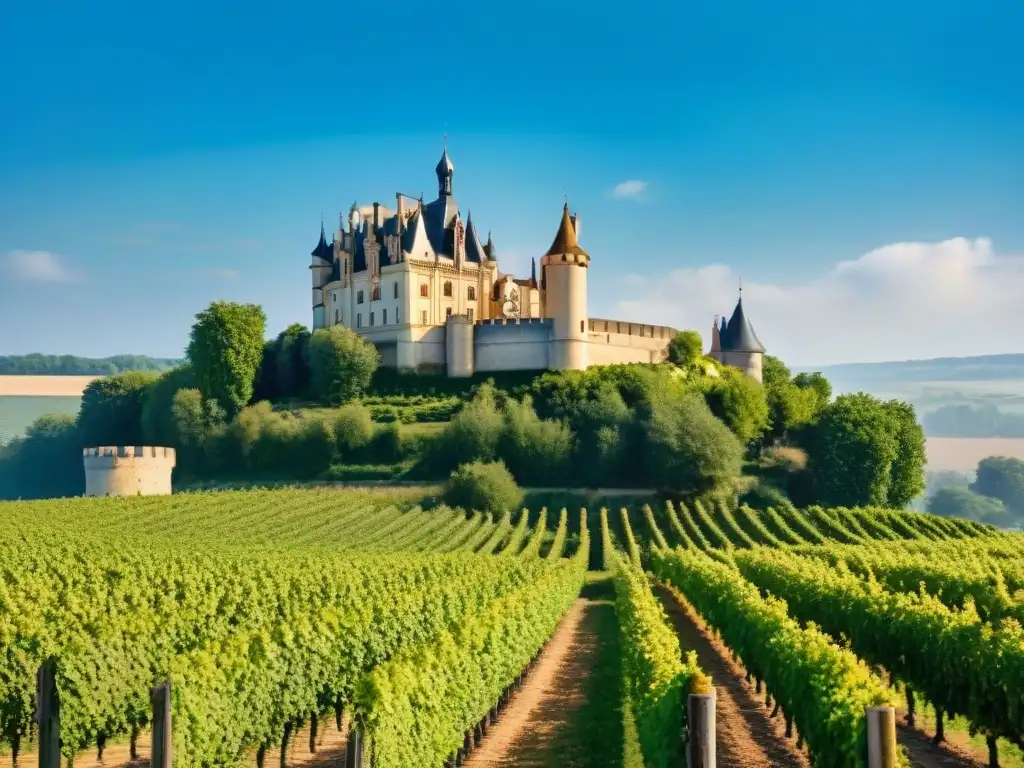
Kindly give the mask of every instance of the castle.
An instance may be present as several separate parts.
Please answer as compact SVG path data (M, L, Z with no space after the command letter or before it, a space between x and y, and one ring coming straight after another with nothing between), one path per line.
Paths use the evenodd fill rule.
M407 371L444 372L451 377L469 377L476 373L519 370L582 369L595 364L663 362L675 330L669 327L588 317L587 280L591 258L579 244L580 218L565 205L552 245L541 258L539 275L535 258L529 279L501 273L490 233L484 243L469 212L464 221L453 193L454 164L445 149L436 169L438 198L428 203L397 192L393 211L377 203L362 207L353 205L329 244L322 224L319 241L311 254L313 329L342 325L357 331L379 349L382 365ZM739 302L730 320L714 326L710 355L760 380L763 350Z
M146 446L102 446L83 448L83 459L86 484L85 495L93 497L111 496L168 495L172 493L172 473L176 463L176 452L174 448Z

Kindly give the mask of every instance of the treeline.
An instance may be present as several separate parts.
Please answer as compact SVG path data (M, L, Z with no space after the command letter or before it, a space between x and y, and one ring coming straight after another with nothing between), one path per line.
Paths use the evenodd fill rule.
M139 355L117 355L105 358L88 358L69 355L54 355L30 354L21 356L0 356L0 375L88 375L105 376L130 371L161 371L169 369L180 363L178 360L155 358Z
M982 438L994 437L1017 438L1024 438L1024 414L1007 413L994 406L986 405L982 406L952 405L939 408L922 416L922 422L926 435L936 437Z
M911 406L862 394L832 398L829 382L819 374L792 374L778 358L765 358L763 384L703 356L698 334L684 331L672 344L667 364L600 366L581 371L551 371L536 375L495 376L495 381L454 383L444 377L384 375L376 348L353 331L339 326L313 331L294 324L270 341L264 341L265 315L259 306L217 302L196 316L184 364L164 373L128 372L96 380L85 390L78 418L46 417L0 454L0 495L20 497L75 495L83 482L80 449L86 445L167 445L179 449L177 479L355 479L346 470L385 464L408 479L440 480L465 463L502 461L519 484L534 487L626 487L658 489L670 498L747 491L743 501L757 507L776 504L781 496L802 505L903 507L923 490L924 438ZM400 389L438 387L450 396L461 386L463 406L441 431L403 431L397 422L381 423L366 405L377 383L394 399Z

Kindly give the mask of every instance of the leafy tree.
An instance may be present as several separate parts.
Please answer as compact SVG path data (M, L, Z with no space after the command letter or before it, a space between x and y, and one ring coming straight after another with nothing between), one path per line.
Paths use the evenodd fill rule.
M214 400L204 399L198 389L190 388L176 391L171 406L171 417L174 427L174 437L173 444L178 451L177 462L178 468L188 474L209 474L221 465L215 451L211 451L211 442L216 439L225 425L226 415L218 402Z
M802 390L809 390L814 393L814 414L818 413L826 407L830 401L832 396L832 388L830 382L819 372L801 373L793 378L793 383Z
M375 346L350 329L339 325L316 330L311 337L309 354L313 390L321 400L336 405L348 402L361 395L370 385L373 375L380 363L380 356Z
M15 440L0 449L0 497L11 499L40 499L83 495L85 487L81 436L74 416L67 414L50 414L39 417L27 430L24 437Z
M0 356L0 375L88 375L105 376L132 371L164 371L181 362L169 359L158 359L137 355L118 355L100 359L86 358L69 355L44 355L36 353L22 356Z
M265 341L263 345L262 358L254 382L253 402L265 401L273 401L279 399L277 350L278 346L277 339Z
M928 498L926 505L927 512L944 517L958 517L996 525L1008 525L1012 520L1003 503L997 499L987 497L973 492L967 488L952 486L940 489Z
M718 378L708 378L704 395L707 403L713 414L723 421L744 443L748 443L760 437L768 429L769 419L769 412L765 389L761 384L732 367L724 366Z
M477 462L462 465L453 472L444 490L443 499L446 504L466 510L500 512L507 510L513 510L521 505L524 495L505 465L500 462Z
M144 445L145 441L143 426L143 408L150 389L157 377L153 373L127 372L91 381L84 390L78 418L78 425L83 444L93 446Z
M690 367L702 359L704 355L703 350L703 342L699 333L692 330L686 330L677 333L670 341L667 350L667 361L682 367Z
M890 470L890 480L887 493L887 505L892 508L904 508L923 492L925 485L924 469L926 462L925 437L922 429L917 420L913 406L905 402L892 400L884 404L889 420L889 428L895 440L896 450Z
M969 487L973 492L1001 501L1008 511L1017 516L1024 516L1024 461L1008 457L987 457L979 462L975 480Z
M279 334L276 340L274 359L276 367L276 381L278 397L299 397L308 389L310 382L309 347L311 336L310 331L302 324L296 323L291 325Z
M824 506L886 506L892 481L891 470L900 448L892 429L893 419L882 402L866 393L842 395L823 410L808 442L807 448L816 501Z
M718 489L740 476L744 447L724 424L713 415L702 398L695 394L668 392L652 400L643 427L646 468L649 481L661 489L683 495L696 495Z
M798 387L791 377L790 370L781 360L773 356L766 355L763 362L762 377L769 414L769 426L766 436L770 442L774 443L784 438L790 431L811 421L817 411L817 393L811 389Z
M477 461L491 462L496 458L499 441L504 430L504 418L497 402L497 393L492 384L484 383L477 390L475 395L430 445L427 460L436 471L446 471L459 464Z
M197 385L193 371L188 364L184 364L162 374L147 387L142 406L142 423L143 445L177 446L177 433L172 412L173 400L178 391L185 389L194 389Z
M262 308L257 305L218 301L196 315L196 321L191 330L187 354L199 388L204 398L217 400L229 415L237 414L249 402L253 394L255 377L262 358L265 315Z

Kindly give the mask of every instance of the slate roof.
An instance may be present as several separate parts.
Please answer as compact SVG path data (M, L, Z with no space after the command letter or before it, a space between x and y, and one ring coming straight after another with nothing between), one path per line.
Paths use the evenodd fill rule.
M470 212L467 218L467 222L465 236L465 256L467 262L482 263L487 260L488 255L484 247L481 243Z
M765 349L759 340L743 309L742 298L740 298L732 315L727 324L723 316L723 325L720 334L720 343L722 351L741 352L754 352L765 353Z
M333 249L331 245L327 243L324 226L322 222L320 237L318 244L311 253L311 256L320 258L329 262L333 259Z
M570 217L567 202L563 209L562 219L558 231L552 244L544 256L555 256L569 254L589 256L578 244L575 229Z

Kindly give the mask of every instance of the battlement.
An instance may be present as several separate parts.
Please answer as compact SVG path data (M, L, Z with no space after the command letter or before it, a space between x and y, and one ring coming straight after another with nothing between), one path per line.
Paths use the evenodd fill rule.
M109 457L166 460L176 462L176 452L174 448L158 446L102 446L100 447L88 447L83 449L83 458Z
M83 448L83 459L86 481L86 496L170 495L172 472L176 464L176 452L174 448L158 446L100 446Z

